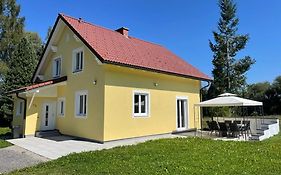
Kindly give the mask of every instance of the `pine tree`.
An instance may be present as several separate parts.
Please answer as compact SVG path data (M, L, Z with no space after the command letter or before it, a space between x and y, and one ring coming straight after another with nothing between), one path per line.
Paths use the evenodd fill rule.
M32 42L30 41L28 37L23 37L20 41L20 42L15 49L11 58L10 62L11 66L7 73L6 77L5 75L4 83L3 87L5 92L16 89L21 87L26 86L31 84L31 79L35 68L38 61L36 54L36 51L34 47ZM9 99L11 98L4 95L3 95L1 99L2 100L1 111L2 115L9 121L11 121L12 117L12 112L13 106L12 99Z
M214 67L212 72L214 80L209 90L209 96L213 97L225 92L238 93L241 91L242 87L246 85L246 73L255 62L256 61L249 56L246 56L241 59L235 59L235 57L240 50L244 49L249 39L249 34L244 35L238 34L237 35L239 19L236 16L236 4L231 0L219 0L220 18L218 24L218 31L213 32L215 43L209 41L210 47L213 53L213 60L212 62Z

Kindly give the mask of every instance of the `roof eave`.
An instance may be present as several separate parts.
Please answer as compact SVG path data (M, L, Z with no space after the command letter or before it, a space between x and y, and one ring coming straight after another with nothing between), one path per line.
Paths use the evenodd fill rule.
M192 79L197 80L211 82L214 80L210 79L201 77L191 76L193 75L187 75L171 72L159 70L145 67L132 65L123 63L110 61L108 60L104 60L104 63L109 64L121 66L126 67L137 69L149 71L159 73L170 75L178 76L180 77Z

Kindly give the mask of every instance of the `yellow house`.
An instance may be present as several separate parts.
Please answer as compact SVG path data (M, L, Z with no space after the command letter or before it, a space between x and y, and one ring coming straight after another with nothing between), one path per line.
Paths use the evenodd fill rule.
M32 135L37 135L43 132L56 130L63 134L74 136L100 142L129 138L183 131L199 128L199 118L195 118L194 104L200 102L200 95L201 81L210 81L210 78L162 46L135 38L129 35L129 30L123 27L117 30L111 30L85 22L81 18L77 19L65 15L59 14L33 77L33 85L15 90L9 93L13 94L15 106L13 119L14 137L21 137Z

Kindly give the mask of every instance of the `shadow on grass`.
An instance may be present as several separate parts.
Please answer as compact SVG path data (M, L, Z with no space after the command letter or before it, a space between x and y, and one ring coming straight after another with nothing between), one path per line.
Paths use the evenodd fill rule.
M4 128L0 127L0 139L3 140L12 139L12 133L10 129L6 127L7 128Z
M0 135L0 139L3 140L12 139L12 133L10 132L3 134Z

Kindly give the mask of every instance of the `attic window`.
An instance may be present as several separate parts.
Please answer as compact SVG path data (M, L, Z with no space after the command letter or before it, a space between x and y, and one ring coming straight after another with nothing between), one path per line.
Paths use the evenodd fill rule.
M84 53L82 49L77 49L73 51L73 73L82 71L83 70L84 62Z
M54 78L59 77L60 77L61 73L61 58L55 58L53 61L53 76Z

